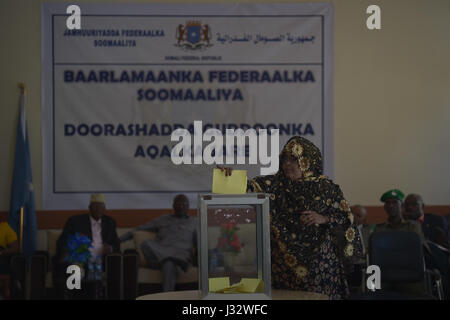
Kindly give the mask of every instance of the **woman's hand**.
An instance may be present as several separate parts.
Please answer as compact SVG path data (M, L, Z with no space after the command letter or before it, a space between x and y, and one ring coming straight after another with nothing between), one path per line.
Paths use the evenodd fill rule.
M314 211L303 211L305 212L301 212L301 220L306 226L310 226L314 224L317 225L324 224L328 222L330 220L325 216L320 214Z
M225 171L225 176L231 176L233 169L230 167L226 167L218 165L216 167L222 171L222 172Z

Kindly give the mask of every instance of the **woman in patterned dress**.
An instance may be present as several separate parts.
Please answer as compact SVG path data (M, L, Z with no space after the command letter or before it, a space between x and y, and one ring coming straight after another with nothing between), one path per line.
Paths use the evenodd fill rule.
M360 250L356 232L353 223L353 216L339 186L322 174L322 157L319 149L307 139L297 136L290 139L283 149L280 155L280 169L276 174L257 177L248 182L248 191L270 193L270 201L272 287L276 289L284 289L308 291L326 294L332 299L343 299L347 297L349 292L344 269L344 259L353 255L355 250ZM227 170L227 175L231 174L231 168L222 168Z

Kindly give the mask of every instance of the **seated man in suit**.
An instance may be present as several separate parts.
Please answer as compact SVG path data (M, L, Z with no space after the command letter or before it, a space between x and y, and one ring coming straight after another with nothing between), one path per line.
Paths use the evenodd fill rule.
M92 261L97 257L103 257L109 253L120 252L120 242L116 230L116 223L114 219L105 215L105 200L103 194L92 194L90 200L89 213L70 217L65 224L63 232L57 241L57 253L53 260L55 267L53 271L54 281L55 286L60 285L59 290L63 290L67 276L66 271L68 264L65 260L68 253L67 243L69 235L73 235L79 233L84 235L91 239L92 243L91 254Z
M142 230L156 232L157 236L155 240L147 240L142 243L141 247L148 266L151 268L161 269L163 274L163 291L174 291L177 277L183 272L186 272L189 266L193 263L192 259L196 247L197 231L197 218L188 216L189 204L188 198L184 195L180 194L175 197L173 203L174 214L170 215L163 215L154 219L143 225L121 236L120 240L125 241L132 238L132 232Z
M0 225L0 273L10 273L10 260L13 254L18 253L19 249L17 238L17 235L7 222L1 222Z
M450 247L448 241L448 230L447 221L441 216L433 214L424 213L424 205L422 197L417 194L409 194L405 200L405 218L416 221L421 225L424 236L427 241L431 251L430 255L425 256L428 269L438 269L443 279L443 284L444 292L448 297L448 293L450 284L449 276L450 272L449 267L449 252Z
M431 241L436 242L436 233L435 229L439 228L443 230L445 234L445 237L447 240L439 244L441 245L448 246L448 228L447 222L445 218L441 216L429 213L424 213L424 204L423 200L421 196L417 194L409 194L405 199L405 207L404 218L411 220L416 221L421 224L422 230L426 239Z

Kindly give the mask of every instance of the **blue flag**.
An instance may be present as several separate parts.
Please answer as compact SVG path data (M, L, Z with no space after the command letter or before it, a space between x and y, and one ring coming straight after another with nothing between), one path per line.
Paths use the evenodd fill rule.
M11 195L11 204L9 218L9 223L19 237L20 221L20 209L22 206L24 211L23 218L23 240L22 247L24 255L29 256L35 252L37 244L37 227L35 206L34 199L34 190L32 180L31 161L29 147L28 130L27 130L25 106L25 94L24 91L21 95L20 111L16 141L16 145L13 180Z

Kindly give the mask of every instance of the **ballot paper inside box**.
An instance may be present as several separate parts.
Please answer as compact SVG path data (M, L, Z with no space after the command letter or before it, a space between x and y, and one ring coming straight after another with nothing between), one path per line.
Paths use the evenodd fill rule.
M207 194L199 195L199 226L198 239L199 261L199 284L202 298L207 299L271 299L271 277L269 215L269 195L260 193L236 194Z

